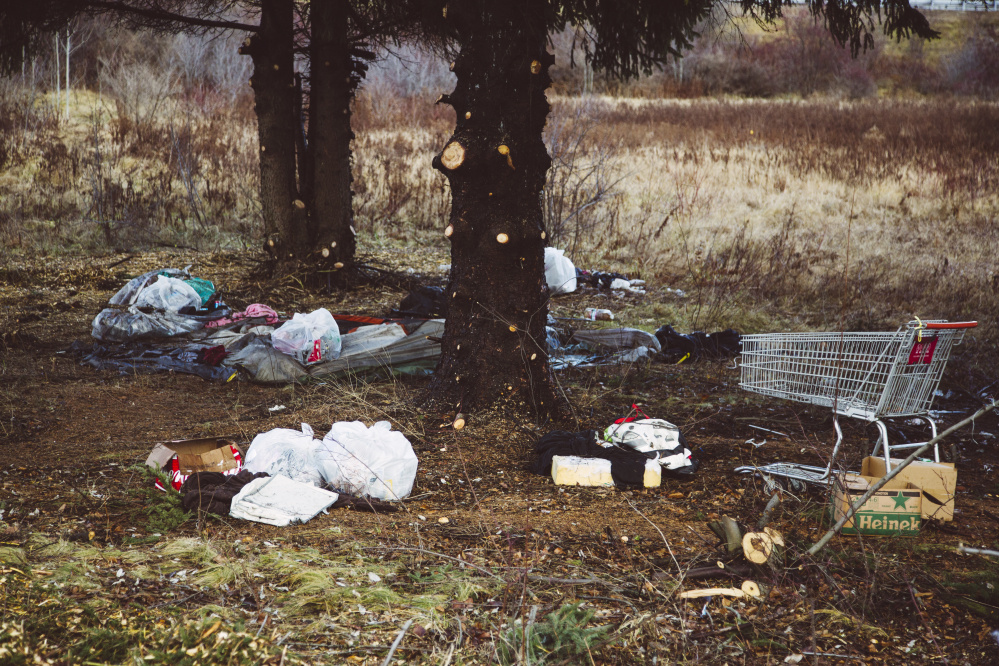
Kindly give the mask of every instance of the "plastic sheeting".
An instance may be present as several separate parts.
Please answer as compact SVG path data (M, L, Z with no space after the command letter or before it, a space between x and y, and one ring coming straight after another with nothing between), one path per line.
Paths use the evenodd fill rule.
M109 307L98 313L92 324L92 337L107 342L124 342L138 339L159 337L166 338L189 334L203 328L206 322L226 315L230 312L226 309L216 310L210 316L184 315L175 312L161 311L145 312L139 309L138 297L142 291L159 280L162 276L181 279L189 276L183 271L175 269L161 269L146 273L131 280L109 299Z
M653 334L634 328L608 328L594 330L576 331L570 340L584 344L589 347L605 349L615 351L634 349L645 347L656 352L661 350L660 342Z

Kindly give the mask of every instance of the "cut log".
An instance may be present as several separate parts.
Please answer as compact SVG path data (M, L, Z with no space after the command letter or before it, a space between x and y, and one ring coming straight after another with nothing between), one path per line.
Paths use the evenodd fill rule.
M742 583L741 590L747 597L757 599L762 597L761 590L758 584L751 580L747 580Z
M785 546L785 542L781 534L777 531L771 528L767 527L762 531L769 537L776 547L781 548Z
M763 530L769 523L772 517L772 514L776 507L780 504L781 500L779 492L775 492L768 502L757 525L759 530Z
M465 149L460 143L453 141L446 146L441 156L441 164L450 171L458 168L463 164L465 157Z
M740 588L712 588L696 590L689 590L681 593L677 596L682 599L694 599L715 596L725 596L737 598L747 598L758 599L762 598L761 590L758 584L750 580L745 580Z
M746 559L755 564L765 564L770 558L774 549L774 544L770 536L762 532L749 532L744 535L742 542L743 551Z
M720 521L725 534L725 539L728 552L733 553L738 551L742 546L742 532L735 520L725 514Z

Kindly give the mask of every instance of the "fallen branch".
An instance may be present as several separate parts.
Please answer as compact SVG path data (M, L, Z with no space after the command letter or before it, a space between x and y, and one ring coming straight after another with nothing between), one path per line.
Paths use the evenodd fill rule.
M963 544L959 544L958 549L957 547L958 552L965 554L982 555L993 557L999 557L999 551L994 550L977 548L964 546Z
M406 633L415 621L411 617L404 625L391 646L382 666L388 666L390 663L394 654L399 646Z
M898 475L901 471L929 449L952 433L970 424L980 417L990 412L996 407L997 403L993 401L992 403L981 408L976 413L945 430L912 452L909 456L872 486L854 503L850 507L843 517L818 540L806 553L812 557L825 547L829 542L867 501L871 497L889 481Z

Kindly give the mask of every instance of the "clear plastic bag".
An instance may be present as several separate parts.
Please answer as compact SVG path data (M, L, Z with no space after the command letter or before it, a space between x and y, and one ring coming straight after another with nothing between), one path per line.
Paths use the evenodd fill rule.
M418 465L418 459L408 439L400 432L391 430L391 424L385 421L379 422L368 428L360 421L335 423L316 451L316 459L322 476L332 488L348 494L391 500L407 497L412 491Z
M146 286L138 293L135 303L136 307L149 307L167 312L177 312L186 307L200 308L202 304L201 297L196 290L183 280L160 275L156 281Z
M291 356L304 365L310 365L338 358L341 350L341 338L338 326L331 313L323 307L308 314L296 313L291 320L285 323L271 335L274 349Z
M282 475L296 481L317 486L321 485L322 479L315 455L320 442L314 438L314 433L310 425L302 423L302 431L279 428L257 435L250 444L244 463L244 469L254 473L265 472L272 476Z

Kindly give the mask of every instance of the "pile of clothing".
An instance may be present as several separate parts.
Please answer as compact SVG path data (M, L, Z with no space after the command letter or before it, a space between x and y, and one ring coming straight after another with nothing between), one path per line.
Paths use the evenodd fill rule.
M610 471L615 485L619 487L642 486L649 460L657 461L663 473L688 478L698 470L699 462L693 458L685 438L676 425L662 419L638 418L630 415L617 420L600 434L595 429L578 432L554 431L540 438L534 448L538 457L531 470L540 475L551 475L554 457L559 456L573 456L584 459L601 459L611 461Z

